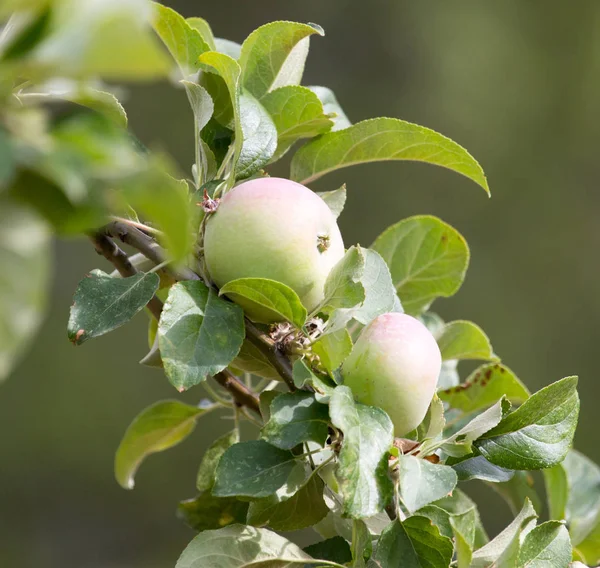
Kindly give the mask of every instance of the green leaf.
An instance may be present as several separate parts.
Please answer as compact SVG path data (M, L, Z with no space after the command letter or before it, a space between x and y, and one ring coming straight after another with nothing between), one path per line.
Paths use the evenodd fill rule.
M438 378L437 386L438 392L441 390L446 390L459 385L460 381L460 377L457 370L458 360L450 360L448 361L443 361L439 377Z
M45 223L32 212L13 203L7 199L1 199L0 204L0 264L2 268L0 275L0 381L6 378L29 344L41 323L45 310L51 273L52 251L49 231Z
M270 92L280 87L300 84L308 51L308 39L310 35L315 34L324 35L323 29L316 25L282 21L275 21L262 26L251 33L243 43L239 60L243 71L242 78L242 84L251 94L260 99Z
M310 527L320 521L330 512L323 499L324 483L318 475L312 475L299 491L288 499L280 501L277 496L273 496L258 500L252 501L249 508L247 523L256 526L268 526L275 530L282 531L292 531Z
M521 546L519 554L517 568L563 568L569 564L572 558L572 548L568 532L563 523L556 521L548 521L538 526L527 534Z
M311 441L323 446L328 434L328 408L315 400L314 394L306 392L297 392L281 394L274 399L270 407L270 417L261 431L261 436L268 442L279 449L290 450L300 443Z
M389 267L393 281L406 313L416 315L427 309L437 297L450 297L458 291L464 279L469 261L469 251L466 241L456 230L436 217L430 216L415 216L401 221L385 230L375 241L372 248L380 254Z
M469 568L471 563L475 538L477 517L474 509L462 514L454 515L449 517L450 524L452 528L456 546L457 568Z
M236 369L269 379L281 381L280 376L260 349L250 341L245 340L238 354L231 364L232 368Z
M453 554L453 545L450 539L441 535L438 528L430 522L428 518L420 516L411 516L403 522L397 521L392 522L382 533L373 557L376 566L383 568L447 568L450 564Z
M8 134L4 128L0 126L0 193L2 192L2 188L10 181L15 171L15 161L14 154L10 138Z
M247 93L242 93L239 99L240 125L243 138L243 142L236 168L236 179L247 178L257 172L271 160L277 150L277 129L268 112L257 99Z
M523 508L517 517L496 537L484 546L474 552L471 564L472 568L486 568L492 566L505 552L516 539L518 553L519 540L523 534L523 537L535 527L537 515L529 500L527 500ZM499 562L497 565L502 566Z
M194 235L192 229L192 209L187 182L175 179L166 173L159 163L150 165L147 171L131 180L127 180L123 185L123 192L130 206L137 211L163 231L165 241L170 258L176 262L185 261L192 250L194 243Z
M328 133L302 147L294 156L291 166L291 179L303 184L307 184L332 171L356 164L393 160L403 160L420 161L448 168L467 177L479 185L489 194L488 184L481 166L464 148L448 138L430 129L394 118L374 118L357 123L342 130Z
M197 418L217 407L217 404L206 407L198 407L185 404L175 400L169 400L156 403L142 411L134 420L128 428L116 452L114 469L116 479L123 488L131 490L134 486L134 476L141 463L148 455L168 449L183 441L194 429Z
M437 338L443 360L455 360L475 359L493 361L497 361L498 357L494 353L490 342L487 336L480 327L469 321L458 320L446 324Z
M489 486L503 497L508 504L512 512L516 515L520 510L528 498L530 500L535 510L541 512L542 510L542 502L535 489L534 484L534 479L530 473L525 471L515 471L511 479L500 483L490 483Z
M505 417L499 425L485 434L476 444L480 452L491 462L502 467L524 470L548 468L563 460L571 445L577 421L579 409L579 400L576 389L577 377L568 377L550 385L534 394L519 408Z
M369 517L381 511L390 501L393 489L392 483L387 473L389 451L393 441L393 426L387 414L379 408L355 404L351 390L347 387L339 386L334 390L330 400L330 415L333 425L344 433L343 445L339 455L339 460L336 475L344 501L344 514L354 518Z
M209 47L211 51L218 51L216 47L215 39L211 28L209 24L205 19L198 17L190 17L186 19L187 24L199 32L203 39Z
M286 285L273 280L262 278L241 278L225 284L220 290L219 295L226 295L245 309L253 320L262 323L270 323L285 320L293 324L298 328L302 328L306 320L307 313L296 292Z
M481 366L469 376L463 384L438 392L439 397L453 408L469 413L485 408L496 401L504 395L510 401L517 404L525 402L529 397L529 391L507 366L495 363Z
M361 281L365 266L366 260L361 248L354 246L347 250L343 258L334 265L327 278L324 287L325 296L318 311L330 314L335 310L340 309L348 309L353 308L363 302L365 298L365 294L364 287Z
M245 523L249 505L247 502L242 502L234 497L222 498L211 495L210 491L204 491L192 499L185 500L180 502L177 509L177 517L184 521L191 528L197 531L215 530L236 523Z
M199 60L200 55L211 50L209 45L198 30L191 26L189 22L174 10L157 2L153 2L155 13L153 24L155 30L169 51L185 77L198 71L200 67Z
M566 508L569 495L569 489L567 475L565 470L564 461L562 463L542 471L544 478L546 491L548 508L548 512L550 519L561 520L566 518ZM587 502L596 500L596 506L598 506L598 493L594 499L587 499ZM568 459L569 454L565 460ZM575 450L571 450L570 453Z
M245 496L255 498L268 497L285 485L296 464L294 456L288 451L281 450L261 440L238 443L233 445L225 451L217 467L213 495L222 497L237 496Z
M365 568L365 561L368 560L372 553L372 537L366 523L361 520L353 520L352 525L352 537L351 550L353 561L351 564L351 568Z
M277 129L278 141L274 159L278 159L285 154L294 143L301 139L314 137L330 130L333 125L332 120L324 113L322 103L312 91L305 87L294 85L288 85L277 89L267 94L261 99L261 103L270 115Z
M371 321L380 315L390 312L399 311L396 304L398 300L390 272L388 266L379 253L373 250L360 247L365 259L365 263L361 282L364 288L365 294L365 298L363 303L352 315L355 320L365 325L369 324Z
M239 442L239 433L236 428L215 440L206 451L201 462L197 475L196 486L199 492L208 492L214 486L216 469L219 462L226 450L234 444Z
M479 455L474 457L470 457L464 460L452 465L457 474L460 481L469 481L475 479L497 483L509 481L514 476L514 471L497 466L489 462L482 456Z
M401 499L409 512L413 513L427 505L451 494L458 481L456 473L451 467L439 464L433 464L426 460L417 458L409 455L399 457L399 482Z
M297 359L293 365L293 380L295 385L298 389L302 389L307 385L311 386L314 390L316 400L321 403L329 403L329 398L333 392L335 385L323 377L316 374L309 368L305 361L301 359Z
M202 532L193 539L183 552L176 564L176 568L197 568L201 567L236 568L244 567L249 568L261 566L265 568L302 568L306 563L323 565L323 562L317 562L312 559L298 547L283 537L268 530L241 525L232 525L218 530Z
M131 318L145 307L158 289L160 279L156 273L140 273L127 278L113 278L100 270L94 270L80 282L74 296L74 302L71 307L68 325L68 332L69 340L78 346L89 339L103 335L127 323Z
M151 12L149 5L138 0L122 0L118 2L102 2L91 5L86 2L73 1L60 6L53 14L51 30L29 56L27 62L27 72L42 77L50 76L71 77L100 77L109 81L121 81L146 80L166 77L170 67L168 59L149 28Z
M215 43L216 51L220 52L230 57L235 60L239 60L241 54L241 50L242 46L238 43L227 39L221 38L215 38Z
M183 281L172 286L160 319L158 331L159 345L165 371L169 380L178 390L183 391L205 380L208 375L213 375L225 369L233 360L239 352L245 335L243 312L238 306L219 298L215 291L206 287L201 281Z
M352 556L349 544L347 542L342 536L336 536L325 540L321 541L304 548L304 552L316 559L326 560L342 564L352 561Z
M36 86L35 91L22 92L17 96L24 105L58 101L66 101L89 108L101 114L122 128L127 128L127 116L125 110L116 97L112 93L96 89L84 84L67 81L54 82L41 87ZM0 182L2 177L0 173Z
M317 192L317 195L323 199L334 215L336 219L339 217L343 210L346 202L347 193L345 183L341 187L335 190L323 192Z
M332 118L333 124L332 131L336 131L344 129L350 126L351 123L339 104L333 92L329 88L320 86L313 86L308 88L316 94L322 104L325 113Z
M330 375L339 368L345 359L351 352L353 345L351 337L348 331L343 328L335 332L324 335L317 340L312 346L313 353L318 355L320 363Z
M441 435L445 427L444 406L442 402L437 395L434 395L429 407L426 415L422 422L417 429L417 440L422 441L428 439L438 439Z

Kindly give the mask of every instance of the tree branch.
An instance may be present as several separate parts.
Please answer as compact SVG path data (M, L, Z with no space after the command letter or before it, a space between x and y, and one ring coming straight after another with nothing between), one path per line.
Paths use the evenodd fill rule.
M289 359L278 347L275 342L263 334L251 321L246 318L245 322L246 330L246 336L267 358L271 364L285 382L291 391L297 390L293 380L292 364Z
M154 239L135 227L119 221L113 221L104 227L104 231L110 236L118 239L136 249L157 265L165 263L168 259L162 248L156 243ZM200 276L187 267L174 268L169 265L168 269L177 280L200 280Z
M139 273L131 263L126 253L108 237L101 233L95 233L88 235L98 254L100 254L113 264L122 277L129 277ZM163 304L159 298L153 296L147 305L154 318L159 319L163 308Z
M226 369L216 374L212 377L223 387L230 392L236 402L240 405L248 408L261 416L258 396L248 388L236 377L228 370Z

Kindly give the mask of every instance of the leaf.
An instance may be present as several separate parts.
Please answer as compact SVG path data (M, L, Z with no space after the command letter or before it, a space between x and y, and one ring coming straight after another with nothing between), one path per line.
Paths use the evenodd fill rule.
M469 261L469 251L466 241L456 230L436 217L430 216L414 216L399 222L385 230L375 241L372 248L381 255L389 267L393 281L406 313L416 315L427 309L436 297L450 297L458 291L464 279Z
M232 525L218 530L202 532L193 539L183 552L176 564L176 568L196 568L200 567L237 568L243 567L248 568L256 567L273 568L302 568L305 563L318 564L298 547L283 537L268 530L241 525Z
M323 192L317 192L317 195L323 199L333 213L335 218L337 219L343 211L346 201L347 193L345 183L341 187L335 190Z
M449 466L438 464L433 464L426 460L407 455L399 456L399 483L401 500L411 514L421 508L450 494L456 486L458 480L455 471Z
M192 229L192 215L191 204L187 182L175 179L166 173L162 164L156 163L150 165L147 171L140 175L123 183L123 192L130 206L162 230L170 259L176 262L185 261L192 250L195 238Z
M397 298L394 286L388 266L380 255L376 251L360 247L365 259L365 263L361 282L364 288L365 298L362 304L352 315L355 320L365 325L369 324L371 321L380 315L394 311L398 311L396 304Z
M27 59L27 72L41 77L56 76L67 78L100 77L110 82L157 79L167 77L171 65L148 26L152 13L150 4L140 0L122 0L118 2L101 2L92 4L72 0L60 4L60 10L54 9L51 28Z
M417 440L422 441L428 439L436 439L440 437L445 427L444 406L442 402L437 395L434 395L429 407L426 415L422 422L417 429Z
M469 568L471 563L472 556L475 538L476 526L477 518L474 509L462 514L454 515L449 517L450 524L452 528L456 546L457 568Z
M344 129L350 126L351 124L338 102L333 92L329 88L320 86L307 87L317 95L323 106L324 112L328 115L332 117L333 123L332 131L336 131Z
M312 475L306 484L301 487L299 491L288 499L281 501L275 496L269 497L251 502L248 513L247 523L258 527L266 525L277 531L292 531L310 527L320 521L330 512L323 499L324 483L318 475Z
M534 487L534 480L531 474L525 471L515 471L511 479L500 483L494 483L488 484L491 488L501 495L508 504L513 514L517 514L520 510L528 498L530 500L535 510L541 512L542 510L542 503Z
M215 440L206 451L201 462L197 475L196 484L198 491L202 493L211 490L215 482L215 474L217 466L222 456L228 448L234 444L239 442L239 433L236 428Z
M577 377L568 377L550 385L534 394L519 408L505 417L499 425L485 434L476 444L480 452L491 462L502 467L524 470L548 468L563 460L571 445L576 425L579 408L579 400L576 389Z
M134 486L134 476L141 463L148 455L168 449L183 441L194 429L197 418L218 406L199 407L188 405L175 400L168 400L155 403L142 411L129 426L116 452L114 469L116 479L123 488L131 490Z
M284 486L296 464L295 458L290 452L279 449L262 440L237 443L233 445L225 451L217 467L213 495L221 497L238 496L245 496L255 498L266 497L273 494L279 489Z
M387 472L389 451L393 441L393 426L388 416L381 409L354 403L352 392L348 387L338 386L334 391L330 400L330 415L333 425L344 433L344 441L340 452L336 475L344 501L343 510L345 515L355 518L369 517L381 511L390 502L393 486Z
M529 391L507 366L495 363L481 366L469 376L465 382L452 388L438 392L439 397L453 408L458 409L466 413L477 411L492 404L504 395L510 401L517 404L525 402L529 397Z
M160 319L158 331L159 345L166 374L172 384L181 391L185 390L205 380L208 375L213 375L225 369L233 360L239 352L245 336L243 312L238 306L219 298L215 291L206 287L201 281L183 281L172 286Z
M467 177L479 185L489 194L488 184L481 166L464 148L448 138L430 129L394 118L374 118L357 123L342 130L328 133L302 147L294 156L291 166L291 178L305 185L334 170L357 164L393 160L403 160L420 161L448 168Z
M567 501L569 497L569 489L567 476L563 462L547 469L543 470L547 499L549 519L561 520L566 518L566 511ZM593 500L589 500L598 502L598 495ZM570 453L575 451L571 449ZM568 459L569 453L565 459Z
M187 24L199 32L203 39L209 47L211 51L218 51L216 47L215 39L211 28L209 24L205 19L198 17L190 17L186 19Z
M235 60L239 60L241 53L241 44L235 42L227 39L221 38L215 38L216 51L224 54L230 57Z
M185 78L198 71L200 67L198 59L200 55L211 50L208 44L198 30L191 26L189 22L174 10L157 2L153 2L155 13L153 24L155 30L180 68Z
M272 380L281 380L280 376L260 349L251 342L245 339L237 356L232 362L231 367L246 372Z
M469 321L458 320L446 324L437 339L439 345L443 360L455 360L475 359L493 361L498 361L498 357L494 353L490 342L487 336L480 327Z
M537 515L529 500L527 500L523 508L519 514L501 533L488 543L474 552L471 564L472 568L486 568L492 566L501 556L516 538L518 547L519 538L523 535L523 537L532 530L535 526Z
M313 372L308 366L305 361L301 359L297 359L293 364L293 378L294 384L298 389L302 389L307 385L311 386L314 390L316 400L321 403L328 403L335 386L322 377Z
M247 502L243 502L233 497L223 498L212 496L209 491L204 491L194 498L186 500L180 502L177 509L177 517L184 521L188 526L197 531L215 530L236 523L245 523L249 505Z
M239 99L240 125L243 138L243 142L236 168L236 179L240 179L250 177L268 163L276 152L277 146L277 129L269 114L259 101L247 93L242 93Z
M296 85L288 85L274 90L262 97L261 103L270 115L277 129L278 141L274 159L278 159L285 154L294 143L305 138L310 138L329 131L333 125L333 121L324 113L322 104L318 97L308 88Z
M41 87L36 87L35 92L25 92L18 95L19 100L26 104L60 101L68 101L91 109L101 114L122 128L127 128L127 116L125 110L116 97L112 93L92 88L87 85L64 80L49 83Z
M442 364L440 374L438 378L437 386L438 392L446 390L459 385L460 379L457 369L458 360L450 360L448 361L443 361Z
M251 33L243 43L239 60L242 70L242 85L259 100L269 92L283 86L300 84L308 51L308 37L313 34L324 35L323 29L316 25L282 21L275 21L262 26Z
M441 535L438 528L430 522L428 518L420 516L411 516L403 522L397 521L392 522L382 533L373 557L376 566L383 568L447 568L452 560L453 550L452 540Z
M274 446L286 450L291 450L300 443L312 441L323 447L328 434L328 410L326 406L316 401L314 394L306 392L297 391L297 392L281 394L274 399L270 407L270 417L261 431L261 437Z
M263 323L270 323L285 320L300 328L304 325L307 315L306 311L295 291L283 283L264 278L241 278L227 283L220 290L219 295L225 294L248 311L256 322Z
M10 181L14 174L15 170L15 159L11 141L9 136L5 129L0 126L0 193L2 192L2 188Z
M348 331L344 327L338 331L323 335L311 346L314 354L318 355L320 363L331 376L333 376L333 372L339 368L345 359L351 352L353 345L351 337Z
M145 307L158 289L160 279L156 273L140 273L127 278L113 278L100 270L94 270L80 282L74 296L74 302L71 308L68 326L68 332L69 340L75 344L80 345L89 339L103 335L127 323L131 318Z
M51 273L52 251L49 231L45 223L32 212L3 198L0 202L0 264L2 268L0 275L0 381L6 378L33 338L44 316Z
M350 547L345 539L339 535L326 540L318 542L304 548L304 552L317 559L327 560L341 564L352 561L352 557Z
M514 476L514 471L509 469L502 468L488 462L483 456L479 455L474 457L470 457L464 460L452 465L457 474L460 481L469 481L475 479L497 483L509 481Z
M518 568L562 568L568 565L572 558L572 548L568 532L563 523L556 521L548 521L536 527L527 534L521 546L518 559Z
M368 560L372 553L372 537L366 524L361 520L354 520L352 523L352 537L351 550L353 561L351 564L351 568L365 568L365 561Z
M354 246L346 251L344 257L334 265L326 280L324 287L325 296L318 311L322 311L329 314L338 309L347 309L352 308L362 303L365 298L364 288L361 282L366 260L361 248Z

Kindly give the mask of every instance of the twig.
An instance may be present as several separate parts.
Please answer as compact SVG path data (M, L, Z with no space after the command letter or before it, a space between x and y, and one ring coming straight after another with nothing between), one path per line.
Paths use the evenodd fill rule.
M293 380L292 364L289 359L278 347L275 342L263 334L247 317L245 322L246 328L246 337L257 347L258 347L288 386L291 391L297 390Z
M89 234L89 236L97 252L106 258L110 262L111 262L122 276L127 277L133 276L139 272L136 269L131 263L126 253L108 237L101 233ZM154 318L159 319L162 311L163 305L162 301L155 296L153 296L147 305Z
M249 389L235 376L228 370L226 369L216 374L212 377L223 387L229 391L237 403L248 408L256 413L260 416L260 409L258 396Z
M162 264L168 261L163 249L153 239L137 228L118 221L115 221L105 226L104 230L110 236L117 238L136 249L157 265ZM177 280L200 280L200 276L187 267L175 268L169 266L169 270Z

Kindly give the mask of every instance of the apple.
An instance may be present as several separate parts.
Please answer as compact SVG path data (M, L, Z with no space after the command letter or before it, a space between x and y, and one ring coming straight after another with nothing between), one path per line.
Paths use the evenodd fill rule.
M250 277L271 279L287 285L297 293L303 305L310 312L324 299L324 283L331 269L344 255L344 244L333 213L321 198L305 186L286 179L265 177L247 181L235 187L223 197L215 213L207 220L204 240L205 260L211 278L219 288L233 280ZM270 323L281 319L273 312L254 303L235 298L250 318L257 322Z
M351 353L344 362L341 371L344 383L352 389L355 399L361 403L382 408L390 417L394 425L395 437L401 437L416 428L424 418L435 392L442 362L440 350L434 337L422 323L409 315L398 313L388 313L379 316L365 327L356 342Z

